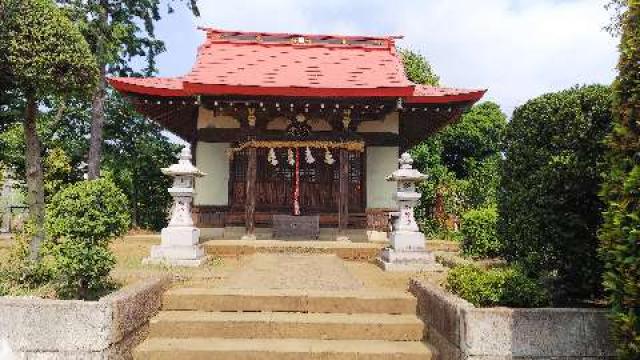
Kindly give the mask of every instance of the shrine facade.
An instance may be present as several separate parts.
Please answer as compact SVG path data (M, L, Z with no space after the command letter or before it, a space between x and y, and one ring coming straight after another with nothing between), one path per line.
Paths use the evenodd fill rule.
M194 164L207 175L196 180L193 213L196 225L203 230L245 225L248 236L254 234L255 227L272 227L274 215L317 215L321 227L336 227L341 233L348 228L387 232L389 211L396 211L393 197L397 188L384 177L396 170L399 154L453 122L482 97L485 91L435 87L412 84L407 77L394 43L399 37L320 35L227 31L206 28L206 41L200 46L194 67L186 76L171 78L109 78L110 84L129 99L137 110L191 144Z

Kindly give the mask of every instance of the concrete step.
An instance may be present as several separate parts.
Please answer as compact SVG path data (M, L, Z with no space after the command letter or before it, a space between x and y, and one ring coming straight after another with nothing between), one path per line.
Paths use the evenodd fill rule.
M135 350L134 359L141 360L207 360L211 359L256 360L326 359L381 360L428 360L435 357L430 346L420 342L398 342L374 340L321 340L299 339L233 339L199 338L182 339L168 338L149 338Z
M387 246L383 243L361 242L314 241L303 241L293 240L289 241L279 240L258 240L254 241L246 240L210 240L203 243L203 245L207 254L218 257L237 257L262 253L313 254L333 254L345 260L366 261L371 261L378 257L381 249Z
M150 321L150 337L175 338L205 337L218 338L288 338L334 340L378 340L401 341L421 341L424 335L424 324L414 315L362 314L329 314L250 312L237 312L163 311Z
M163 301L163 310L193 310L219 312L232 311L298 312L303 313L332 313L353 314L366 313L389 314L416 314L416 299L408 293L389 291L341 291L337 292L325 291L283 290L252 290L205 288L177 288L165 293Z

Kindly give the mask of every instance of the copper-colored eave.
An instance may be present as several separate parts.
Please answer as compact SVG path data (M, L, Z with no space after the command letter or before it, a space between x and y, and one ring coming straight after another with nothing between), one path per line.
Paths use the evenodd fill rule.
M472 104L476 103L478 101L483 97L487 90L483 89L484 90L475 90L464 93L452 95L428 96L410 96L404 99L407 104L432 104L453 103L468 102Z
M481 99L487 90L476 90L464 93L452 95L424 96L413 96L414 91L413 87L363 88L340 88L336 89L328 88L293 87L271 87L218 85L189 83L183 83L183 87L179 89L146 86L120 81L109 77L108 82L118 91L143 95L163 97L190 97L200 95L230 95L265 96L313 97L402 97L407 104L436 104L466 102L474 103Z
M118 79L109 77L107 80L112 87L121 92L128 93L132 93L142 95L154 96L163 97L188 97L193 96L186 93L182 87L174 89L175 88L168 88L148 86L130 83L125 81L121 81Z

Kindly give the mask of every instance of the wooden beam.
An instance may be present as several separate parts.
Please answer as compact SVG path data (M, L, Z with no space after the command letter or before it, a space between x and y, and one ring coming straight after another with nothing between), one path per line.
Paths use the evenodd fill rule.
M347 150L341 149L339 153L339 180L338 223L338 240L347 240L346 235L346 231L348 226L349 210L349 187L348 189L349 181L349 158Z
M247 150L248 159L247 163L246 186L245 220L246 230L246 239L255 239L255 218L256 196L256 175L257 159L256 148L248 148Z

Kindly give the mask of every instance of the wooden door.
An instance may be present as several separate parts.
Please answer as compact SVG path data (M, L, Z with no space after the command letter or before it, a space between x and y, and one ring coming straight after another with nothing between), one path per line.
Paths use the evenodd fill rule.
M305 149L300 149L300 205L302 214L333 213L338 212L339 166L339 158L337 149L332 152L335 163L329 165L324 162L325 153L324 149L312 149L312 155L315 159L315 163L309 164L305 161ZM295 167L287 163L287 149L275 149L279 165L273 166L267 160L268 149L257 149L257 159L256 210L275 213L288 214L292 212L292 202L293 182ZM351 212L363 212L365 207L364 198L364 157L362 153L349 152L349 207ZM231 161L230 190L231 207L235 210L244 209L246 185L245 179L247 168L247 157L245 152L237 152Z

